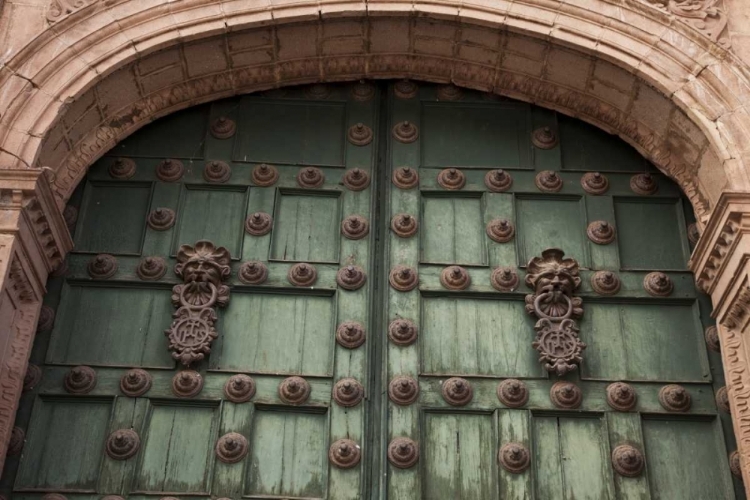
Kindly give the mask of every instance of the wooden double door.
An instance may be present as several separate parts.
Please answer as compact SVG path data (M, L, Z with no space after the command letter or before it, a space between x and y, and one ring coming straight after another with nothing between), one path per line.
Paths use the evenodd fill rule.
M706 298L698 294L686 265L695 231L689 204L677 187L623 142L582 123L530 105L453 87L402 81L379 85L368 82L277 90L196 106L153 123L124 141L92 167L65 211L77 247L50 282L8 460L0 485L6 497L90 499L113 495L125 498L434 499L744 499L742 483L731 472L737 465L718 346Z

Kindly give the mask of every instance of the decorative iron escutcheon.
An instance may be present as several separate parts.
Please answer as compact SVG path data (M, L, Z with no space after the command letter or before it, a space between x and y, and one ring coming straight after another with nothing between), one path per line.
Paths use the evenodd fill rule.
M164 332L169 339L169 348L172 352L172 357L186 366L203 359L211 351L211 343L218 335L214 326L217 318L215 307L225 307L229 301L229 287L222 282L230 276L230 252L225 248L215 246L211 241L199 240L194 246L182 245L178 250L175 272L185 282L172 287L172 302L177 309L173 314L173 320L170 328Z
M543 251L541 257L535 257L530 260L527 267L526 284L535 291L525 297L526 309L528 313L538 318L535 328L537 335L532 345L540 354L539 360L547 370L561 376L576 369L582 361L582 351L587 347L578 336L579 329L575 319L581 318L583 314L581 297L573 297L573 293L581 284L578 261L569 258L564 259L564 253L561 249L552 248Z

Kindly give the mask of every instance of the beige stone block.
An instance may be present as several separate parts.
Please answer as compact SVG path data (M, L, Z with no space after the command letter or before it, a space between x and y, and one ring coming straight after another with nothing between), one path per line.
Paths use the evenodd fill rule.
M270 0L221 0L220 3L221 9L227 18L233 17L236 15L264 11L270 8L271 4Z
M501 67L504 69L519 73L536 77L541 77L544 65L543 61L534 60L522 57L514 54L506 53L501 61Z
M43 7L26 2L7 2L0 6L2 16L0 22L0 61L7 61L42 32L46 27Z
M665 136L668 128L672 109L672 103L664 96L646 85L639 84L636 95L632 105L631 113L635 119L643 123L649 128L660 135Z
M57 170L69 152L70 149L64 133L62 123L58 123L48 131L41 146L41 151L39 157L41 164Z
M463 45L471 45L478 46L495 51L499 49L502 38L501 31L469 26L463 23L460 27L460 43Z
M85 92L69 105L68 105L62 118L62 121L66 129L70 129L82 116L93 108L98 115L98 108L97 97L95 87Z
M125 30L133 24L146 17L154 16L158 12L165 14L170 10L163 0L137 0L139 1L119 2L108 5L107 10L114 20L121 21L121 25Z
M506 17L505 11L510 4L502 0L472 0L469 2L464 2L458 15L462 21L469 22L476 25L482 25L492 29L505 25ZM495 8L496 3L503 7Z
M454 41L457 37L458 33L458 25L455 23L450 23L437 20L427 19L418 19L415 23L413 29L413 33L415 37L428 37L438 39L442 39Z
M230 53L243 51L247 49L252 49L260 47L271 46L273 42L273 38L271 30L266 28L262 28L243 32L232 33L227 36L228 46Z
M153 72L148 75L139 77L140 84L145 95L176 84L182 82L186 79L184 74L182 66L173 66L163 68L162 70Z
M364 22L362 19L348 19L344 20L330 20L322 23L323 32L322 35L324 39L327 39L339 37L364 37L365 33Z
M298 26L293 26L279 27L277 31L278 47L277 52L279 60L283 60L310 57L317 55L317 26L313 25L302 25Z
M272 0L272 8L271 12L274 23L281 25L281 24L291 22L296 22L316 20L320 18L320 9L317 3L311 4L308 2L300 2L291 0L288 2L284 0Z
M500 55L498 51L483 47L473 45L461 44L458 48L458 58L462 60L480 63L481 64L494 66L497 65Z
M211 20L219 21L223 27L224 12L221 5L217 2L209 2L198 0L188 1L184 0L181 2L170 2L169 5L171 15L177 25L186 28L192 25L201 24L200 29L205 33L209 31L208 26Z
M221 36L220 38L198 43L186 44L183 49L189 78L222 71L228 69L228 62L225 50L225 39Z
M510 53L514 53L528 59L542 61L546 56L547 51L549 48L549 44L539 40L524 36L513 34L506 35L505 52Z
M271 25L275 22L272 15L271 7L267 7L269 8L266 10L253 11L242 14L235 14L225 19L225 24L230 31L239 31L251 28L256 29L262 26Z
M728 180L723 168L722 162L713 150L710 148L703 153L697 173L697 177L700 184L703 188L703 191L708 194L708 198L714 200L718 199L722 190L726 187Z
M365 41L363 37L342 37L333 39L324 40L322 44L322 55L326 56L348 54L361 54L365 52Z
M127 105L137 100L141 97L139 88L137 84L133 65L120 69L101 81L95 88L98 95L98 102L102 113L105 117L113 113Z
M435 1L426 1L424 2L416 0L413 5L413 10L416 12L418 16L428 16L434 19L440 19L452 21L457 21L458 19L460 8L458 3L453 3L448 0L443 2Z
M544 70L545 79L570 87L580 90L585 90L593 62L592 60L570 51L557 49L552 49L549 53Z
M0 122L4 121L10 110L13 106L14 101L23 100L28 92L32 91L33 87L29 81L14 74L7 68L0 69L7 75L3 84L0 88L0 110L4 110L0 114Z
M231 66L234 68L238 68L248 66L253 66L259 64L270 63L273 59L273 51L271 47L263 48L256 50L251 50L243 52L239 52L235 53L230 56Z
M66 52L73 54L64 43L56 37L51 37L44 43L39 45L31 55L27 58L17 60L9 61L9 66L16 73L26 78L31 79L35 78L41 71L47 70L54 61L58 61L62 54Z
M419 54L425 54L449 58L453 56L454 41L450 40L421 37L416 37L414 41L414 53Z
M727 15L727 27L732 33L750 34L750 4L745 0L723 0L723 5Z
M407 52L410 47L410 27L409 20L404 18L393 19L371 18L370 20L369 35L369 53L386 53Z
M750 102L750 84L745 76L725 63L708 66L700 76L714 75L716 77L713 82L716 89L723 95L729 94L735 98L732 102L728 96L726 101L733 107L737 107Z
M155 72L162 71L166 68L173 66L178 66L182 64L182 59L179 47L175 47L165 50L163 50L152 55L144 57L138 61L136 65L139 75L143 76Z
M206 37L219 36L228 31L228 29L223 19L216 19L209 22L182 25L178 27L179 35L179 39L182 43L205 39Z
M332 19L348 17L362 17L367 15L367 3L363 0L321 0L319 5L321 17L324 19Z
M71 128L67 132L68 139L72 144L76 143L92 130L96 128L102 122L102 118L97 108L95 106L85 111L83 114L79 115L77 120Z

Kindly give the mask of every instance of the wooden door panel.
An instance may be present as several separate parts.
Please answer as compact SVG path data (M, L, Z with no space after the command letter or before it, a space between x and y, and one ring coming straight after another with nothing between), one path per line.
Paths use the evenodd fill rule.
M338 253L340 216L339 191L317 193L313 196L292 192L279 192L274 224L272 248L270 258L276 260L306 262L338 262Z
M485 241L486 237L483 233L483 218L482 199L478 197L432 197L424 196L422 202L422 222L421 263L439 263L443 264L456 263L467 265L485 265L487 261Z
M181 201L177 216L179 226L174 241L174 253L184 242L194 242L200 239L206 239L220 246L226 247L234 258L238 258L242 254L243 226L247 211L247 189L243 187L217 187L185 185L181 197Z

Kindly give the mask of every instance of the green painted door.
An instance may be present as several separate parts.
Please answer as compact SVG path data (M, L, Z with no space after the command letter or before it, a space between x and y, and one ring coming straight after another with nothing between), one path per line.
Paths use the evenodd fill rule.
M526 104L453 88L402 83L377 85L362 83L297 88L229 99L184 110L152 124L130 137L93 166L65 211L77 244L63 271L51 279L19 415L17 439L0 483L4 496L34 500L51 493L82 500L114 495L126 498L429 499L744 499L742 484L731 475L728 453L735 448L729 414L723 409L720 355L707 347L703 331L710 326L708 301L697 293L688 270L690 208L678 188L619 140L571 119ZM534 346L536 317L526 313L528 261L552 246L577 262L580 285L570 294L584 313L575 319L585 349L574 369L560 376L545 369ZM690 395L690 407L670 412L659 401L663 386L681 385L667 393L674 406ZM654 281L651 294L644 289L644 278L656 270L667 275ZM596 271L610 271L603 285L591 279ZM629 385L616 391L606 391L615 381Z

